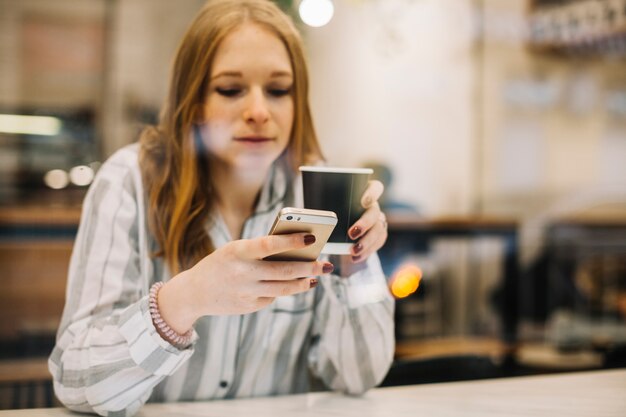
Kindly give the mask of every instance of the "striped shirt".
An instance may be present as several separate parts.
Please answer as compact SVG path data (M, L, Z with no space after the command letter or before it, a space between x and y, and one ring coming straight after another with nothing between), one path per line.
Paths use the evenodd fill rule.
M344 279L336 275L319 277L320 285L306 293L276 298L270 306L251 314L202 317L195 324L193 343L188 348L179 349L163 340L155 330L148 308L148 289L155 282L168 280L170 275L162 260L149 256L157 245L147 228L145 200L138 159L139 144L133 144L118 151L101 167L84 201L81 220L70 263L65 307L54 349L49 359L55 392L60 401L70 409L112 416L133 415L146 402L192 401L299 393L317 389L330 389L358 395L381 382L391 363L394 350L393 303L377 255L370 256L363 268ZM296 205L302 200L300 188L278 161L273 167L263 188L255 212L245 222L241 238L266 236L278 211L285 205ZM224 221L215 213L205 227L217 249L232 240Z

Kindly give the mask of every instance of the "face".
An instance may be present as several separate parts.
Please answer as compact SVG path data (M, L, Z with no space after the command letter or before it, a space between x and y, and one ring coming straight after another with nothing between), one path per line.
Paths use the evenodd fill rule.
M293 74L287 49L278 37L266 28L255 24L244 24L226 36L216 51L203 110L200 129L204 143L210 154L230 170L257 173L261 170L267 170L286 147L289 141L294 115L294 103L292 95Z

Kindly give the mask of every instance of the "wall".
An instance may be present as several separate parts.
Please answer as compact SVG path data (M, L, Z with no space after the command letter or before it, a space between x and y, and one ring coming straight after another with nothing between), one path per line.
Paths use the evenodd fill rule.
M173 2L168 0L119 0L114 11L113 24L110 42L108 93L106 98L105 127L106 141L104 151L104 155L109 155L118 148L137 139L140 127L135 121L138 112L147 110L158 112L166 95L171 65L177 47L186 28L205 0L189 0Z
M104 11L104 0L91 0L82 2L33 0L0 0L0 93L0 106L43 106L56 105L67 106L96 105L102 86L101 82L102 70L98 66L102 60L102 56L92 56L96 51L69 51L65 48L90 46L90 43L81 44L77 42L65 45L55 44L56 50L40 50L39 55L46 54L46 57L38 57L47 64L48 73L32 73L27 60L23 53L28 44L24 25L30 22L37 22L42 24L36 34L43 35L45 31L58 31L61 27L67 30L97 37L102 30ZM70 63L54 59L55 55L76 60ZM55 85L65 87L61 94ZM93 33L89 33L89 26L93 28ZM84 64L94 66L85 68ZM96 45L102 40L96 39ZM71 64L75 67L67 70ZM67 40L75 40L74 36ZM65 32L61 36L69 34Z
M304 29L309 56L312 85L311 101L320 139L330 164L342 166L356 166L367 160L381 161L392 167L395 176L392 192L399 198L416 204L427 214L462 214L471 210L474 178L474 73L472 37L472 10L470 2L465 0L409 0L361 1L336 0L333 20L325 27Z

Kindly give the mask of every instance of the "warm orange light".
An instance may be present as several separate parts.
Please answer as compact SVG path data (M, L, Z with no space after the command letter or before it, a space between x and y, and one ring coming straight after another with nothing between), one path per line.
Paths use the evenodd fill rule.
M404 298L415 292L418 288L422 277L422 272L420 268L412 264L408 264L400 267L394 275L391 280L390 286L392 294L397 298Z

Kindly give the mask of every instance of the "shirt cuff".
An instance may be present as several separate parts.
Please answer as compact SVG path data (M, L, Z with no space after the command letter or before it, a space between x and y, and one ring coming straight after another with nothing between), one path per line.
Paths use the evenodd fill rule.
M165 341L158 333L152 321L150 313L148 296L144 296L142 299L127 308L122 314L119 327L121 333L128 343L131 357L136 364L148 372L155 375L172 375L193 353L193 346L198 337L194 329L191 344L184 349L180 349Z
M354 268L353 273L348 276L332 274L330 282L324 287L328 290L331 290L340 301L347 304L349 308L353 309L380 302L391 297L378 257L374 254L369 257L365 263L353 264L359 268Z

